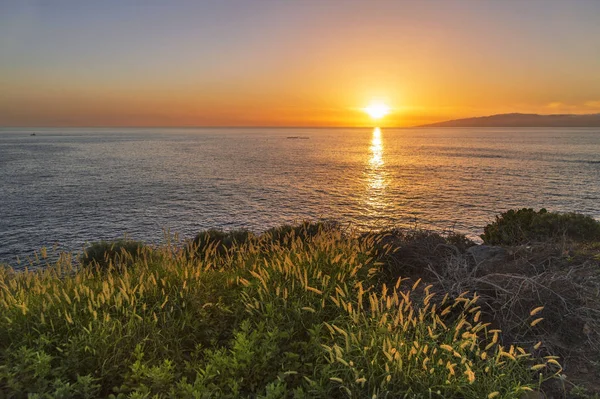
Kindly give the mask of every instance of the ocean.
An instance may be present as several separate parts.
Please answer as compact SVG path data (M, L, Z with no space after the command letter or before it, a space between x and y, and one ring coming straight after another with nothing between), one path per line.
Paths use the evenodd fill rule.
M460 232L475 239L496 215L511 208L546 208L553 211L580 212L600 219L600 128L443 128L439 129L217 128L80 128L25 129L5 128L0 129L0 261L18 267L17 256L22 262L42 247L78 252L89 242L127 237L160 244L168 233L190 238L201 230L211 228L231 229L243 228L258 232L274 226L301 220L335 219L357 230L410 227Z

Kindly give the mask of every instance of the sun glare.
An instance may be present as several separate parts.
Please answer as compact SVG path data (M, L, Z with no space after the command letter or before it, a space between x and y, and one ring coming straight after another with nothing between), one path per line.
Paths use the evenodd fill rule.
M390 108L386 104L380 103L374 103L364 108L364 110L371 118L376 119L380 119L385 116L390 112Z

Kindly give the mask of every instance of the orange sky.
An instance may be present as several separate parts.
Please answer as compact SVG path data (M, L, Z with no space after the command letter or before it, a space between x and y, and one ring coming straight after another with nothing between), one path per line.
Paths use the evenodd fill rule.
M218 2L145 2L143 7L116 1L35 5L16 2L0 4L0 119L0 126L372 126L373 122L361 109L373 101L386 102L393 110L379 125L386 126L409 126L456 118L508 112L565 113L600 112L600 3L591 1L565 2L540 1L516 2L459 1L427 2L333 0L317 2L232 1Z

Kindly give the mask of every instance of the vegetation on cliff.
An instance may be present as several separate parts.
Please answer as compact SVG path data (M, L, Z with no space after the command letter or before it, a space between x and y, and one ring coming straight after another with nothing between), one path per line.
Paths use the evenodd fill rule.
M595 372L592 360L598 353L600 301L597 296L600 245L563 234L548 242L507 247L491 256L463 236L399 230L356 235L332 223L305 223L273 229L259 236L246 232L226 233L215 231L201 233L186 245L145 246L134 242L93 244L79 260L66 255L45 269L17 272L7 267L0 268L0 397L71 398L115 397L120 398L210 398L214 397L313 398L413 397L432 398L520 398L526 391L543 390L561 395L583 395L586 376L573 372L574 380L564 377L563 367L587 367L591 376ZM588 393L596 388L588 383Z

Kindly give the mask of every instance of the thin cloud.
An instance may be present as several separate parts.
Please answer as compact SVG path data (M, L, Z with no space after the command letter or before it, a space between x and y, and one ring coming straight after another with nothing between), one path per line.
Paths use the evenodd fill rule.
M570 104L562 102L557 101L546 104L545 109L552 112L557 113L587 113L600 112L600 100L593 100L582 103L576 104Z

